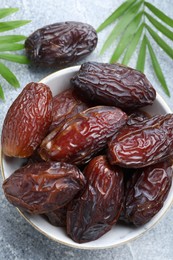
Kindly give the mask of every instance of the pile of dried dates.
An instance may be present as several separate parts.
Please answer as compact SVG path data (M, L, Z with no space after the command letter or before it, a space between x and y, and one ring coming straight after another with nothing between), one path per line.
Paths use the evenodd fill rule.
M172 181L173 131L173 114L151 116L142 111L142 107L153 104L156 97L156 93L153 87L144 74L131 68L118 64L111 64L92 62L85 62L80 69L71 79L71 88L68 89L53 97L50 88L42 83L29 83L10 107L5 119L2 132L2 150L5 155L12 157L28 158L27 163L13 173L3 184L4 193L9 202L19 208L32 214L40 214L49 221L52 225L65 227L68 235L79 244L97 239L110 230L118 221L122 221L139 226L148 222L162 207L171 187Z

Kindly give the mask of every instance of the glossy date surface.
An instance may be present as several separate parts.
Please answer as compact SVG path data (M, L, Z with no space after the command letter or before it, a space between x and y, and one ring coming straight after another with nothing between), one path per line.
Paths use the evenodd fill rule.
M12 104L8 111L4 121L1 140L2 146L2 150L5 155L13 157L29 157L40 144L43 139L47 133L51 123L52 119L52 94L48 86L42 83L36 83L32 82L27 85Z
M49 213L45 213L45 215L50 223L55 226L62 227L66 227L66 218L67 210L67 206L63 206L65 207L58 208L57 210L48 212Z
M156 92L153 87L144 74L136 70L126 66L118 64L113 64L93 62L87 62L82 64L80 69L78 73L70 80L77 91L90 100L96 102L96 104L102 104L115 106L119 107L123 109L133 109L138 107L142 107L146 105L151 105L155 99L156 95Z
M63 126L52 131L43 141L40 147L39 153L44 160L61 161L65 161L70 163L81 164L86 163L96 153L102 150L107 144L108 139L125 124L127 117L125 113L121 110L117 108L113 107L105 106L99 106L90 108L78 114L71 119L66 122Z
M152 217L156 215L156 214L162 207L171 187L172 183L172 164L169 160L164 162L158 163L154 165L146 167L142 169L138 169L133 175L132 178L128 180L125 193L126 194L125 199L124 217L128 222L132 222L134 225L139 226L144 224L151 220Z
M80 196L72 201L69 205L67 209L67 234L75 241L79 243L89 242L98 238L110 230L113 224L115 224L117 220L122 209L122 205L124 192L123 187L123 174L119 167L110 165L105 156L97 156L89 162L88 166L85 168L84 172L87 182L84 190Z
M41 163L30 164L23 167L17 170L8 178L4 181L3 186L4 191L5 195L9 202L15 206L28 212L34 214L41 214L53 211L64 206L84 187L85 183L85 179L83 175L77 167L66 163L52 162L53 163L45 162L39 162Z
M52 116L52 122L50 128L49 127L49 132L56 128L57 127L61 124L63 124L67 119L71 118L78 113L83 111L87 109L89 106L90 105L85 102L84 102L76 95L75 91L71 88L68 89L60 93L53 97Z
M70 22L64 22L52 24L46 26L39 29L34 32L26 39L25 43L25 47L26 53L29 58L34 64L48 66L54 65L59 66L63 66L68 65L75 62L91 53L95 48L97 44L97 33L91 25L85 23L69 21Z
M146 166L151 165L169 158L173 155L173 114L169 114L165 115L160 115L152 117L146 120L142 123L131 124L128 128L127 124L122 131L114 135L112 139L108 145L108 155L110 163L119 165L123 167L137 168Z

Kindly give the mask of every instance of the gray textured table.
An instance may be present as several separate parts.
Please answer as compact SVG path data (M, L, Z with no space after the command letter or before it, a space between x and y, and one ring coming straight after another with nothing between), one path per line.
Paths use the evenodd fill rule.
M79 260L98 259L141 260L173 260L173 207L154 228L137 240L120 247L111 249L90 251L91 250L82 250L70 248L52 241L45 237L28 224L19 214L16 209L7 202L0 188L0 259L16 260L27 259L52 259L72 259ZM50 23L61 21L73 20L85 22L92 24L96 28L122 1L118 1L108 0L104 1L96 0L65 0L46 0L42 1L28 0L1 0L1 7L16 7L21 8L19 12L11 16L11 19L32 19L31 23L23 27L16 29L16 33L28 35L38 28ZM22 87L16 91L4 81L2 81L3 87L5 91L6 103L0 101L0 131L1 131L3 120L9 106L24 86L31 81L38 81L52 71L50 70L42 70L29 68L26 66L6 63L17 76L20 81ZM171 59L163 54L163 52L160 48L157 53L163 69L167 78L167 82L173 96L172 73L172 69L173 65ZM99 34L99 42L97 48L92 55L90 55L86 60L94 60L108 62L112 49L111 47L103 56L99 56L99 51L106 36L112 27L111 26ZM161 89L157 80L153 74L149 60L147 60L146 74L157 90L162 96L173 110L172 98L168 98ZM173 17L172 0L158 1L160 0L149 0L166 13ZM2 185L2 177L0 177L0 186ZM132 58L131 66L135 65Z

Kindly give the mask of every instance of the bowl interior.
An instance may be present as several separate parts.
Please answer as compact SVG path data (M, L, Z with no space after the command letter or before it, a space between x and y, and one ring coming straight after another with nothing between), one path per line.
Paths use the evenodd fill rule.
M64 228L56 227L50 224L42 217L38 215L33 216L25 212L19 211L26 220L39 231L43 234L56 241L66 245L78 248L85 249L91 249L106 248L120 245L138 237L155 225L171 206L173 199L173 184L171 189L162 209L151 220L151 221L141 227L136 228L131 226L119 224L115 225L108 233L104 235L100 238L94 241L86 243L80 244L76 243L66 235ZM53 95L55 95L66 89L70 87L70 78L79 70L79 66L74 66L54 73L40 81L46 84L51 88ZM22 165L23 161L22 159L12 158L8 158L1 153L1 168L4 180L13 172ZM171 113L170 109L158 93L156 99L153 105L144 108L145 111L152 115L158 114L162 114Z

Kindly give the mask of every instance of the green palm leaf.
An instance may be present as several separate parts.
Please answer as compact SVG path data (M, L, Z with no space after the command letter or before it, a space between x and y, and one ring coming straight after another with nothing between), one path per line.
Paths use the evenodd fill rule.
M147 8L155 15L161 20L168 25L172 27L173 27L173 19L172 19L166 15L161 11L157 8L148 2L146 0L144 3ZM171 7L172 9L172 6Z
M166 83L166 81L161 68L156 56L156 55L148 39L146 37L146 40L149 51L152 63L155 73L163 88L163 89L168 96L170 96L170 93Z
M145 63L146 55L146 40L144 35L139 52L138 58L137 60L136 69L142 72L144 72Z
M17 8L4 8L0 9L0 19L4 18L4 17L8 16L13 13L17 12L19 9Z
M146 50L148 46L148 48L151 59L152 65L156 75L160 82L165 92L168 96L170 95L163 72L156 56L157 52L154 51L146 35L149 33L154 40L172 60L173 58L173 48L163 39L157 34L160 32L170 40L173 42L173 30L167 27L169 26L173 28L173 19L169 17L160 10L153 5L144 0L139 0L135 1L131 0L127 0L116 9L98 28L98 32L102 30L111 23L115 22L115 26L105 41L101 49L100 54L102 54L116 41L118 37L120 38L116 47L110 59L110 63L119 62L120 57L124 54L124 56L121 62L125 65L128 65L129 61L136 50L139 42L140 42L140 46L138 55L136 63L136 69L144 73L145 66L145 62L147 54Z
M22 26L27 24L28 23L32 21L28 20L15 20L17 21L2 22L0 22L0 32L4 32L9 30L13 30L14 29Z
M13 44L9 43L8 43L6 44L0 44L0 52L9 51L13 51L22 50L24 48L24 44L12 43Z
M102 30L113 22L123 14L129 7L130 6L138 0L129 0L125 2L118 7L104 22L98 27L97 32L103 31Z
M26 40L27 37L23 35L3 35L5 36L0 36L0 44L6 44L10 43L19 42L25 40Z
M171 40L173 40L173 32L159 22L149 14L145 12L145 14L148 19L155 27L157 29L167 37Z
M22 64L28 64L29 62L28 58L24 55L21 55L16 52L24 49L24 43L22 43L26 38L26 36L22 35L18 35L13 34L9 35L4 35L4 32L15 29L24 25L25 25L31 21L27 20L15 20L13 21L8 21L0 22L0 33L3 32L3 35L0 35L0 57L1 63L0 61L0 75L10 84L17 89L20 85L18 79L8 67L1 62L4 60L5 60ZM18 8L0 8L0 19L18 11ZM4 93L2 87L2 85L0 85L0 99L4 99ZM11 53L11 52L15 52L16 53Z
M150 34L159 46L173 59L173 49L159 36L158 35L152 28L147 25L145 25L145 26L149 32Z
M143 1L140 1L131 7L129 9L119 20L119 21L115 26L105 42L101 50L101 54L103 54L117 38L125 29L131 21L141 6L141 5Z
M0 99L4 100L5 99L3 90L1 84L0 86Z
M0 63L0 73L3 78L14 87L16 88L20 87L19 81L18 81L16 77L11 71L11 70L2 63Z
M0 53L0 59L8 60L9 61L18 63L23 64L29 64L30 62L26 56L22 55L13 54L5 53Z
M128 44L127 43L131 41L132 37L135 33L140 23L143 12L141 12L137 14L128 26L125 32L120 39L120 40L111 58L110 62L112 63L118 60L120 56L121 56L123 52L127 47Z
M126 52L125 53L124 57L122 61L123 64L126 65L127 65L130 60L131 57L134 52L139 41L142 34L143 28L144 28L144 24L141 24L139 28L133 38L133 39L129 45Z

